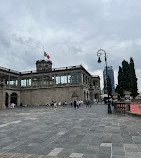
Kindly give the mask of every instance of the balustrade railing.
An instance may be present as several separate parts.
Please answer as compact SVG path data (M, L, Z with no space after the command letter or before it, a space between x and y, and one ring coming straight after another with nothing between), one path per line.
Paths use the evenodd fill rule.
M123 113L130 112L130 102L115 102L114 104L114 108L115 112L119 112Z

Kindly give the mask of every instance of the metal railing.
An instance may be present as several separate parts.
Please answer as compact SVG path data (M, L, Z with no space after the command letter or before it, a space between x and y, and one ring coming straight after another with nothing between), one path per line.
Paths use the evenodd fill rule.
M55 71L64 70L68 70L72 69L81 68L83 66L80 65L76 65L78 66L72 66L66 67L56 68L52 68L52 71L50 72ZM28 71L20 72L20 74L24 74L33 73L37 73L39 71L35 70L31 70L33 71ZM45 70L44 72L46 72ZM42 72L42 71L41 70L41 72Z
M6 68L0 66L0 70L1 70L14 73L16 74L20 74L20 72L10 69Z

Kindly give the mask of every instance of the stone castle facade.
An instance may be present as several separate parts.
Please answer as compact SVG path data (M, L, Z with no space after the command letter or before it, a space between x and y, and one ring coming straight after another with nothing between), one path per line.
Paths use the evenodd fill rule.
M18 106L19 106L21 102L25 105L31 106L36 105L46 105L47 103L51 103L52 100L57 102L62 102L66 101L70 104L70 101L79 100L88 101L86 100L94 101L94 99L100 99L101 90L100 89L100 77L98 76L92 76L82 65L74 66L59 68L52 68L52 63L49 59L48 61L44 60L38 60L36 63L36 70L34 71L24 72L20 72L5 68L1 67L0 68L0 107L1 109L7 107L9 107L12 102Z

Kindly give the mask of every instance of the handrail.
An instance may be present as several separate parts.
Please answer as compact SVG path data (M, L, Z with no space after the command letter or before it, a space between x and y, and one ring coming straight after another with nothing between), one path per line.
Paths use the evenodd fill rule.
M17 74L21 74L19 73L21 72L17 71L11 69L5 68L0 66L0 70L2 70L15 73Z
M81 65L76 65L78 66L72 66L66 67L56 68L52 68L52 71L64 70L68 70L72 69L81 68ZM20 73L22 74L35 73L39 71L34 70L32 71L26 71Z

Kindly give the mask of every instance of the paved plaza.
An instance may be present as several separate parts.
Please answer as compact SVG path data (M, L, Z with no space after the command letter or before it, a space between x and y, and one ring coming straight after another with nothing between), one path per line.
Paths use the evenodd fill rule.
M60 107L55 111L48 107L27 107L11 109L1 110L0 113L0 158L65 158L141 158L141 117L134 117L130 115L116 114L107 114L107 105L97 104L88 109L86 106L81 106L78 110L70 107Z

